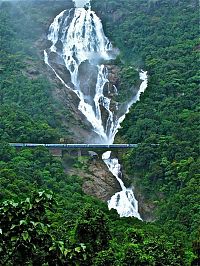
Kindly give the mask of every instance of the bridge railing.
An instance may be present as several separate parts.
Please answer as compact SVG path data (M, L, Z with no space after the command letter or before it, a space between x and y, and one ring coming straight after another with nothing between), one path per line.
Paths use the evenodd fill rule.
M93 148L98 149L96 148L103 149L115 149L134 148L138 147L139 144L42 144L24 143L10 143L10 146L18 148L22 148L24 147L31 148L43 146L43 147L61 149L90 149L88 148L95 149Z

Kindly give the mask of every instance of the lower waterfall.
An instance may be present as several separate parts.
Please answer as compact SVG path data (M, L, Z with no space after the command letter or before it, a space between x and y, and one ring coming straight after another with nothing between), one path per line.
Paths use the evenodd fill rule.
M122 190L111 197L111 198L108 202L108 208L111 209L116 209L120 217L135 217L141 220L142 220L140 215L139 213L138 202L135 197L132 188L126 188L122 180L122 176L121 167L117 158L112 158L111 153L111 151L106 151L102 156L102 158L105 163L110 171L116 178L119 183ZM144 92L147 87L147 83L148 81L147 76L147 72L141 71L140 74L140 78L143 82L141 83L139 91L130 103L127 109L127 113L129 112L129 108L136 102L140 99L140 95ZM121 122L125 119L125 114L121 119L120 123Z
M117 158L111 158L111 151L108 151L103 154L102 158L106 164L111 173L115 176L120 185L122 190L114 195L112 197L108 202L108 208L111 209L116 209L120 217L135 217L141 220L141 218L138 209L138 202L135 197L132 189L130 188L126 188L121 178L122 178L121 166Z
M147 72L141 70L139 74L142 82L136 95L122 106L124 108L119 108L120 103L114 102L115 108L111 104L112 98L109 94L109 90L110 82L108 76L108 70L104 63L116 58L118 50L113 48L111 43L104 33L101 21L97 16L94 11L91 10L90 1L75 0L75 8L63 11L55 17L49 28L49 31L47 36L50 46L44 50L44 61L50 68L63 85L74 92L77 96L79 100L78 109L84 116L91 125L91 130L95 133L97 137L89 142L105 144L112 144L121 124L133 103L140 99L140 94L147 88ZM121 177L120 165L117 158L112 158L110 151L104 153L102 158L106 164L108 168L117 179L120 184L122 191L118 192L109 200L108 205L109 209L115 208L121 217L133 216L141 219L138 209L138 203L131 188L125 187ZM72 78L70 80L66 80L65 73ZM64 74L59 70L61 65L64 70ZM113 85L113 91L117 92L117 88ZM86 3L86 8L82 7Z

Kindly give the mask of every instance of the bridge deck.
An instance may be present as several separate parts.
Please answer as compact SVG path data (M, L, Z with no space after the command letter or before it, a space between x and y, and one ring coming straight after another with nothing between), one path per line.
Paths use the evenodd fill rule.
M41 146L49 148L64 149L89 149L87 148L96 149L120 149L134 148L138 147L138 144L42 144L24 143L10 143L10 146L18 148L29 147L27 148L32 148Z

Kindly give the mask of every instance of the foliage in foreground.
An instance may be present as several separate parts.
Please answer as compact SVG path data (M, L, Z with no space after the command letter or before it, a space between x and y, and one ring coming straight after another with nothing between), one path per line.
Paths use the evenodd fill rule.
M6 201L1 204L0 209L0 255L2 265L85 265L167 265L183 265L183 252L180 245L167 242L165 238L158 236L152 236L146 233L141 229L129 228L124 234L124 239L121 243L117 243L110 231L111 223L102 211L96 210L90 206L86 206L81 213L79 217L65 234L60 233L57 227L53 226L50 217L52 213L56 211L56 205L51 192L43 192L36 193L31 197L23 201Z

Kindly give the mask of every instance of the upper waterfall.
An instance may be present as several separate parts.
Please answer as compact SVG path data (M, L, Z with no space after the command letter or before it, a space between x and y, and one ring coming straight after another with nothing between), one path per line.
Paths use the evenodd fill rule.
M114 59L117 53L117 49L114 49L111 43L104 33L101 21L94 12L90 8L86 9L82 7L79 7L74 9L62 11L59 15L56 16L49 29L48 40L52 43L49 49L45 51L46 63L52 68L56 75L60 80L64 81L63 77L60 77L53 65L56 61L65 66L67 71L69 71L71 79L71 83L66 84L67 87L71 87L78 97L80 101L78 108L90 123L94 131L98 136L95 142L106 143L112 143L114 139L114 135L118 124L119 116L111 111L110 108L111 99L105 94L104 89L109 83L107 69L103 63L107 60ZM102 120L102 116L106 117L106 122ZM80 1L83 3L90 3L86 1ZM51 64L51 58L53 59Z

